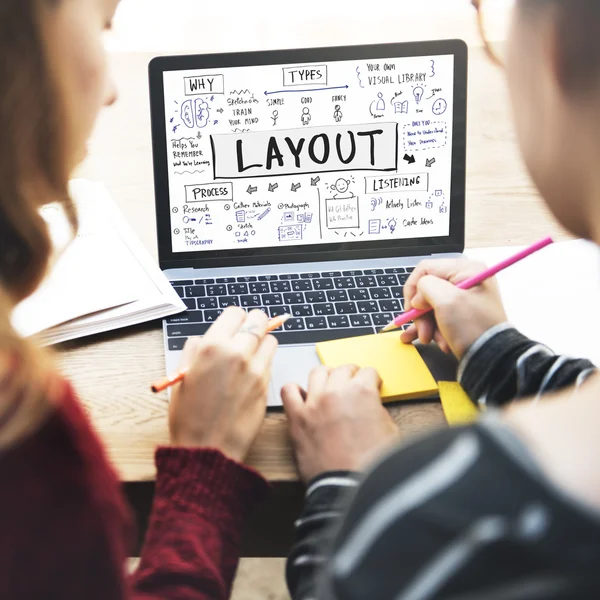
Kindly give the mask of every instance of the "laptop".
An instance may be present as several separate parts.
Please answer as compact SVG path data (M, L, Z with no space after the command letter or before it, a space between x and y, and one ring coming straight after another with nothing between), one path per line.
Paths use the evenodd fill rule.
M281 406L279 391L287 381L305 385L309 371L318 364L314 344L321 341L376 333L403 309L403 287L413 268L424 258L460 256L464 249L467 68L467 47L460 40L161 57L151 60L149 71L159 265L189 310L163 321L167 372L176 371L184 344L191 336L202 336L228 305L264 310L271 317L290 312L292 318L275 334L280 342L273 369L268 405Z

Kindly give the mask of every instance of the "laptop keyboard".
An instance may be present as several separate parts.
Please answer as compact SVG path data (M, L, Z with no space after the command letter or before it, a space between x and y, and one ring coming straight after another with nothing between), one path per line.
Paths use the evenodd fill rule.
M172 281L171 283L188 308L186 312L166 319L169 350L181 350L188 337L203 335L227 306L239 306L249 310L259 309L265 311L271 318L288 313L293 316L274 334L282 344L313 343L341 338L372 334L380 330L404 309L403 287L414 267L397 267L397 268L267 275Z

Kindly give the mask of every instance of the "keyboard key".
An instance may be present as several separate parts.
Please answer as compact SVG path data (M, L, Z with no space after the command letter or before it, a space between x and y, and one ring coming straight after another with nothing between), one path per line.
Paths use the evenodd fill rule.
M372 327L357 328L325 329L309 329L297 331L279 331L275 332L275 336L281 345L294 344L312 344L326 341L374 334L374 328Z
M258 277L258 281L273 281L278 280L278 275L264 275Z
M376 301L370 301L366 302L358 302L357 305L359 313L375 313L379 312L379 308Z
M326 317L322 316L323 317L312 317L306 319L306 325L307 329L327 329L327 322Z
M184 337L180 337L182 338L176 338L168 339L168 349L172 351L184 350L183 349L183 348L188 338Z
M318 273L302 273L304 274L300 274L300 278L303 279L314 279L319 278L322 276Z
M220 296L219 299L219 308L226 308L230 306L240 306L240 301L238 296Z
M193 282L197 285L210 285L215 283L215 280L213 279L198 279Z
M167 337L182 337L197 336L204 335L208 329L209 325L205 323L198 323L194 324L188 324L167 326Z
M287 306L270 306L268 310L270 317L272 318L286 314L290 314L290 308Z
M304 304L305 305L295 305L291 306L292 315L295 317L309 317L313 315L313 311L312 306Z
M313 281L313 285L315 290L327 290L332 289L334 288L334 284L332 279L322 278L321 279L317 279Z
M335 306L336 312L338 315L353 314L358 312L356 302L343 302L341 303L336 303Z
M350 277L343 277L341 278L334 278L334 284L337 289L342 289L355 288L356 284L354 278Z
M353 301L360 300L369 300L370 298L368 289L352 289L348 291L349 299Z
M334 305L329 303L323 304L314 304L313 307L316 316L327 315L331 315L335 314L335 310Z
M393 320L394 316L390 313L380 313L371 315L373 322L376 326L385 326L389 324Z
M330 278L339 277L341 276L341 272L337 271L331 271L329 272L323 272L321 273L321 277Z
M404 298L403 289L402 287L392 287L391 290L393 298L403 299Z
M185 296L188 297L198 297L205 296L206 294L205 290L205 286L189 286L185 288Z
M342 272L342 275L345 276L349 276L354 277L363 275L363 271L361 270L349 270L351 271L346 271Z
M250 294L256 294L269 293L270 289L269 288L269 284L265 282L259 282L257 283L250 283L249 286L249 290Z
M284 325L285 331L296 331L305 329L305 324L303 318L290 318Z
M217 310L208 310L204 311L204 316L205 322L207 322L211 323L217 320L218 317L222 314L223 310L219 309Z
M348 292L345 290L334 290L327 292L327 300L330 302L341 302L348 301Z
M196 310L194 311L188 311L167 318L167 324L184 323L191 323L204 322L203 314L201 310Z
M397 267L393 268L386 268L385 271L386 274L397 274L406 273L406 269L402 267Z
M391 274L385 275L377 276L377 281L380 287L390 286L394 286L398 284L398 280L396 275Z
M397 313L403 310L401 301L396 299L392 299L388 300L381 300L379 303L381 311Z
M178 280L176 281L172 281L170 282L172 286L178 286L182 287L194 285L194 281L190 280Z
M299 275L297 274L282 274L284 275L279 275L279 279L282 280L297 280L299 279Z
M321 303L326 302L326 297L325 292L321 291L312 291L305 293L306 302L313 304L316 303Z
M224 296L226 293L226 285L210 285L206 287L206 294L197 294L200 296Z
M371 299L378 300L387 299L391 298L391 291L387 288L370 288Z
M184 298L185 296L184 288L182 287L173 287L173 288L176 292L180 298Z
M309 291L313 289L313 288L312 284L310 280L300 280L296 281L292 281L292 290L295 291Z
M377 287L377 282L374 276L370 276L356 277L356 287L360 288L371 287Z
M400 285L404 285L408 279L409 278L409 274L402 274L404 275L399 275L398 278Z
M217 298L213 296L214 297L204 297L196 299L197 303L198 309L214 309L218 308L218 302Z
M303 293L299 292L294 292L292 293L285 293L283 296L285 304L304 304L305 302Z
M242 283L246 283L255 282L257 281L257 277L253 276L240 276L242 277L237 277L237 282Z
M195 298L184 298L183 301L189 310L195 310L197 307Z
M415 267L407 267L406 270L408 273L412 273L414 271Z
M283 305L283 298L281 294L264 294L262 297L262 303L264 306L268 306Z
M223 278L217 278L216 281L217 284L224 284L233 283L237 280L236 279L235 277L225 277Z
M367 314L354 314L350 316L350 322L352 327L365 327L372 326L371 317Z
M243 295L249 293L248 289L248 285L245 283L238 283L234 284L227 285L228 295Z
M379 275L383 274L383 270L381 269L372 269L368 270L364 270L364 274L367 275Z
M260 295L242 295L240 299L241 306L245 308L252 307L258 307L262 306L262 300Z
M337 315L328 317L327 316L328 324L331 329L344 328L350 327L350 323L348 317L344 315Z
M290 292L291 290L291 284L287 281L275 281L270 283L270 290L275 293Z

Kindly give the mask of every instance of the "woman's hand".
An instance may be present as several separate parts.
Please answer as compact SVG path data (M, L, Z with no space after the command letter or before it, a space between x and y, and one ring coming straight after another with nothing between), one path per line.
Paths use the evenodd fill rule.
M434 312L417 319L401 336L403 342L410 343L417 339L426 345L434 339L445 353L452 351L459 360L471 344L490 328L507 320L495 278L490 279L469 290L461 290L454 285L481 272L486 266L478 262L465 259L441 259L439 260L425 260L418 265L407 281L404 287L406 310L411 308L426 309L433 308Z
M183 382L174 388L170 406L169 421L172 444L181 446L216 448L232 459L242 461L246 456L259 431L265 415L271 364L277 348L277 340L267 333L268 319L263 311L255 310L248 314L242 308L227 308L203 338L190 338L184 348L182 367L189 369Z
M310 374L307 393L293 383L282 388L281 395L288 418L300 475L305 482L324 472L335 470L361 470L386 446L397 439L398 429L381 402L379 391L381 380L374 369L360 369L355 366L345 366L332 370L322 366L315 369Z

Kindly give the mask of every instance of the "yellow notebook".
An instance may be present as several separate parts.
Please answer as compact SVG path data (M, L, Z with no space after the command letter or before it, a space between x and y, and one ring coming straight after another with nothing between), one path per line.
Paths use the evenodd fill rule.
M477 419L479 415L479 410L468 396L460 384L456 382L447 382L439 381L439 391L442 407L448 423L451 426L455 426L467 424Z
M415 347L411 344L405 344L401 342L399 333L389 333L317 343L316 347L319 358L324 365L334 368L346 364L353 364L363 367L372 367L376 369L383 381L381 393L383 402L431 397L437 395L438 388L435 380Z

